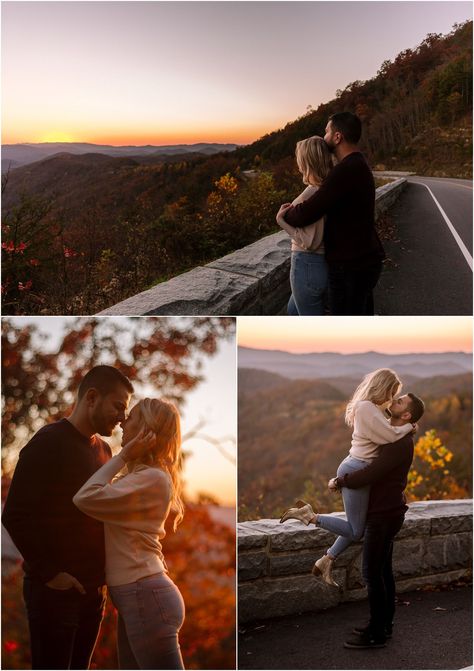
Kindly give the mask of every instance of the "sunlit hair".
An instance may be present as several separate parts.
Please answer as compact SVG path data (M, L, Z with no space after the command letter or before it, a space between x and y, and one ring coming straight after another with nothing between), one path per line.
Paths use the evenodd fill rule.
M351 399L347 405L345 415L345 421L349 426L353 426L356 407L357 402L364 400L370 401L376 405L386 407L401 390L402 384L396 373L390 369L378 369L364 376L362 381L356 389Z
M174 531L182 520L184 515L184 505L181 497L182 487L182 480L181 476L182 466L180 415L174 404L164 399L154 399L146 398L139 401L137 405L141 418L148 429L155 433L155 438L149 451L140 460L149 465L156 465L169 474L172 482L172 493L171 504L175 514L173 525Z
M295 154L298 168L302 175L304 184L316 186L322 183L334 166L334 162L333 157L324 141L324 139L318 136L313 136L297 142Z

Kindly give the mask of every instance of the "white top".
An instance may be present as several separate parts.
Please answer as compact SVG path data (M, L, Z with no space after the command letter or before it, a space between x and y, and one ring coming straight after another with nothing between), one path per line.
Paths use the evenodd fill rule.
M117 455L107 462L89 478L73 498L74 504L83 512L104 523L106 562L106 580L109 587L135 582L141 578L166 571L166 567L160 541L165 535L164 523L170 511L172 491L172 484L169 475L159 468L139 464L130 472L113 480L114 476L125 467L125 462Z
M324 218L306 227L296 228L285 222L278 222L280 226L288 233L292 240L291 251L310 251L313 253L324 254L324 245L323 241L324 229ZM308 185L301 194L300 194L293 200L292 205L296 205L301 203L310 198L319 189L316 186Z
M395 442L412 431L413 427L412 423L408 423L401 426L392 426L379 407L370 401L366 400L357 402L355 410L354 422L350 453L351 457L371 461L378 456L380 445Z

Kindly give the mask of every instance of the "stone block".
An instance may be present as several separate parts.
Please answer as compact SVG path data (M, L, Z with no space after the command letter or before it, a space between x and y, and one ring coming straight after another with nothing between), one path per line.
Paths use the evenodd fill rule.
M99 313L101 315L201 315L260 314L261 309L258 284L259 280L251 276L234 274L207 266L199 267L133 296Z
M446 585L459 580L470 575L470 569L462 569L458 570L421 576L415 576L404 580L396 581L396 593L402 593L412 591L416 589L428 586Z
M285 523L285 527L280 527L281 531L277 533L272 534L270 540L270 550L272 553L277 552L286 552L312 548L315 552L324 551L331 545L334 540L335 536L329 532L313 527L301 527L303 526L295 520L295 524Z
M272 577L286 575L292 575L304 573L310 574L315 561L319 556L313 552L298 552L296 553L271 555L269 559L269 573Z
M243 551L267 546L269 542L269 534L263 531L255 528L250 528L244 523L239 523L237 526L237 531L238 551Z
M394 577L397 579L419 574L421 573L423 563L424 547L424 543L422 538L408 538L394 541L393 554L393 561L392 561Z
M472 559L472 534L468 532L463 532L451 536L447 535L432 537L427 541L423 561L423 572L432 574L436 572L443 572L456 569L470 567Z
M431 520L431 535L435 536L443 534L449 534L451 535L460 532L467 532L472 531L472 515L448 515L450 516L436 517Z
M248 553L239 553L238 558L238 575L239 581L246 581L264 577L266 573L267 560L267 556L265 552L250 552Z
M415 515L411 516L407 514L403 525L396 537L397 540L409 537L418 536L428 537L430 535L431 525L431 520L426 517L420 517Z
M239 589L239 606L238 610L239 622L246 622L256 620L266 619L290 614L315 610L322 610L336 605L340 600L340 591L336 588L328 586L321 580L317 579L311 576L292 577L270 580L261 580L245 584Z

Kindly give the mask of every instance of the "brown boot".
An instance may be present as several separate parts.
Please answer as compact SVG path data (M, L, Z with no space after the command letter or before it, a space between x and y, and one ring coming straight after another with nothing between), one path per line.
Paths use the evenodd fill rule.
M337 587L339 586L332 577L333 560L326 554L318 560L315 563L312 570L313 575L317 576L321 576L327 584Z
M280 519L280 523L282 523L289 519L295 519L300 521L307 525L315 519L315 513L310 504L307 503L299 499L296 503L296 507L293 507L285 511Z

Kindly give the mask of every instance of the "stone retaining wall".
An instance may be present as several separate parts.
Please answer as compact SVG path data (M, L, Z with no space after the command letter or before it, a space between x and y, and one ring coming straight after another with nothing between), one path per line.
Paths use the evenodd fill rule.
M129 298L99 313L101 315L273 315L284 311L289 295L290 240L285 231L270 235L204 266L200 266ZM376 217L389 208L406 186L406 179L401 178L376 190Z
M336 536L311 524L309 528L294 519L281 525L277 519L238 523L238 611L240 623L307 611L322 610L342 602L367 598L361 574L362 542L354 543L337 559L333 572L340 589L329 586L321 580L312 576L311 571L314 561L324 553ZM404 524L394 543L393 567L398 592L408 591L418 587L449 583L466 575L470 572L472 553L472 500L417 502L410 504ZM333 514L344 517L343 512Z

